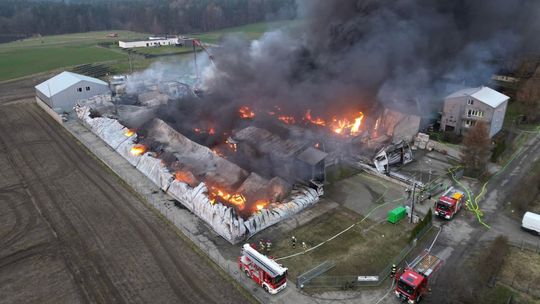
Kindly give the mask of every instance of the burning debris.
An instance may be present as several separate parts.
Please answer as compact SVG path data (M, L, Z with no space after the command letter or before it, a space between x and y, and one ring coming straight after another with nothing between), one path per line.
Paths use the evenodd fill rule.
M388 172L391 164L405 164L413 159L408 143L437 108L433 100L457 83L466 82L470 85L490 77L494 68L492 59L529 48L537 49L536 40L515 37L533 24L535 4L527 11L499 0L495 5L469 0L453 3L445 1L395 3L391 1L298 1L299 12L305 21L294 29L273 31L252 42L236 37L226 38L200 77L196 77L197 95L185 71L175 64L157 64L145 71L114 81L117 97L90 101L91 111L82 101L77 113L84 124L158 185L213 227L229 241L235 242L315 203L322 191L327 166L349 159L368 158L380 172ZM515 15L523 18L506 18Z
M269 181L254 173L248 174L242 169L224 159L216 156L205 147L192 142L159 119L154 119L148 129L147 138L150 134L155 141L147 146L136 142L139 135L125 136L131 130L119 124L117 120L105 117L91 117L89 107L76 107L76 113L84 124L157 185L176 199L214 228L215 231L232 243L239 242L261 230L317 202L318 196L315 190L304 187L298 187L289 194L290 185L276 177ZM163 159L156 158L160 155L166 156L171 153L177 160L169 164ZM167 144L158 151L150 151L149 147L158 146L161 140ZM171 174L171 167L185 169ZM204 181L195 186L199 179Z
M254 112L250 110L250 108L246 106L241 106L239 110L240 118L245 119L251 119L255 117L255 113Z
M381 173L389 173L390 169L389 166L398 164L400 165L404 165L411 162L413 159L412 151L407 141L402 141L400 143L394 144L389 145L379 151L373 160L373 162L377 170Z
M144 145L140 144L136 144L131 148L130 153L135 156L139 156L143 154L147 151L147 147Z

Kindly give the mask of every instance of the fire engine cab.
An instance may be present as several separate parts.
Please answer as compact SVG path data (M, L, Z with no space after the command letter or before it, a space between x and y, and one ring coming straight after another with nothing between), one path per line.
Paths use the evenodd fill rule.
M463 202L465 196L464 193L452 187L446 191L439 199L439 200L435 205L435 209L434 214L438 216L449 220L453 218L456 213L462 208Z
M423 297L429 292L429 284L433 279L434 275L441 266L443 262L441 259L427 251L419 256L408 266L401 272L396 275L396 286L394 291L397 298L407 302L409 304L414 304L420 302Z
M242 256L239 257L238 261L240 270L244 272L245 274L271 294L276 294L286 287L287 269L278 264L276 261L260 253L249 244L244 244L242 250Z

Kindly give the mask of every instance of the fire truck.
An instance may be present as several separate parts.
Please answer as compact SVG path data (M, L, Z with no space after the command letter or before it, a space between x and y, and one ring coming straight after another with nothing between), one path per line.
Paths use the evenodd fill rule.
M465 196L464 193L452 187L446 191L439 199L439 200L435 205L435 209L434 214L438 216L449 220L453 218L454 216L462 207Z
M276 294L286 288L287 272L287 268L284 268L272 259L260 253L253 247L249 244L244 244L242 250L242 256L240 256L238 260L240 271L243 271L246 275L271 294Z
M434 275L444 262L441 259L427 251L425 251L420 255L414 261L401 272L396 273L396 281L395 294L397 298L412 304L418 303L429 291L428 286L429 280L433 281Z

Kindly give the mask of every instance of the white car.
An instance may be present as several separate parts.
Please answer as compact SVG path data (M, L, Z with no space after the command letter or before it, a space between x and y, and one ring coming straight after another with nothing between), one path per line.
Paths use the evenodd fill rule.
M540 235L540 215L535 213L530 212L526 212L523 217L522 222L522 229L531 232L535 234Z

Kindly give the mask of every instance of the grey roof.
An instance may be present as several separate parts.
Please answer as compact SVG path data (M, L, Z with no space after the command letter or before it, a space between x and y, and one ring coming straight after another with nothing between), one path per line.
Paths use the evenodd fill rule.
M303 161L311 165L315 165L320 162L327 157L328 154L318 149L312 148L314 147L309 147L297 156L298 159Z
M475 88L468 88L460 90L452 94L448 95L445 99L449 99L454 98L468 96L472 97L494 108L498 107L502 103L509 99L509 97L488 87L482 86Z
M107 83L101 80L83 75L78 74L70 72L65 71L49 79L42 83L38 84L35 88L47 97L51 97L64 90L81 81L86 81L98 84L107 86Z
M288 139L282 139L278 136L273 134L266 130L252 126L249 126L237 132L233 135L233 139L239 142L245 142L256 147L258 151L280 157L285 158L292 157L304 148L306 144L300 141Z

